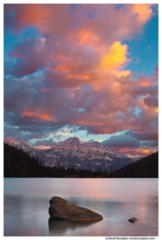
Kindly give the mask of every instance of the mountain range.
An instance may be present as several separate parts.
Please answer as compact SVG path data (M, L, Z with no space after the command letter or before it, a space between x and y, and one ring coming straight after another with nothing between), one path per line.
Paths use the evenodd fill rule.
M62 142L52 144L44 145L38 145L33 147L24 141L17 141L11 144L12 145L24 151L29 153L30 155L35 157L38 156L42 164L47 166L51 166L51 167L60 165L66 168L71 167L88 169L95 170L100 169L103 171L105 170L109 172L111 169L116 170L120 168L133 162L132 159L114 150L109 147L101 145L100 143L95 141L89 143L85 143L81 141L76 137L70 138Z

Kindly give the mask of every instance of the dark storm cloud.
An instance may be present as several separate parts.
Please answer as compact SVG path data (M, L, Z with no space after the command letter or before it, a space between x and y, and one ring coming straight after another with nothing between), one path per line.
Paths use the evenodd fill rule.
M111 136L110 139L106 140L101 143L103 146L107 146L112 148L124 154L127 153L128 154L134 155L138 154L142 156L143 155L150 154L156 151L158 147L158 141L156 140L150 141L142 141L139 139L139 134L132 134L132 132L130 130L120 135Z
M144 141L146 142L142 142L142 146L147 147L156 147L157 149L158 145L158 141L156 140L154 141L150 141L148 142Z
M153 97L149 96L145 98L144 97L144 101L147 106L152 107L157 107L158 105L158 96Z
M103 141L101 144L105 146L120 148L136 148L141 147L141 141L140 141L137 139L131 136L129 136L127 132L125 133L124 133L120 135L111 136L110 139Z
M32 74L37 71L42 69L46 66L48 62L47 61L48 52L49 50L46 45L46 39L44 38L35 39L28 37L23 43L19 43L13 47L13 51L9 53L9 56L13 59L14 59L13 63L10 63L10 65L6 65L5 70L5 74L12 75L18 77L23 77L23 76Z

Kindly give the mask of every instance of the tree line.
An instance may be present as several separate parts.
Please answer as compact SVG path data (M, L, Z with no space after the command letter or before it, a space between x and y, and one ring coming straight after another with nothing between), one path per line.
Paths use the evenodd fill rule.
M93 171L89 169L76 169L73 167L69 167L66 169L58 163L58 166L54 166L52 167L43 165L39 160L38 156L34 157L30 156L27 152L25 152L21 149L19 149L4 142L4 177L51 177L49 178L58 177L64 178L63 177L92 178L99 178L103 177L104 178L129 177L127 178L134 177L158 177L158 152L144 158L134 163L128 165L120 169L115 171L111 168L111 172L104 171L100 168L97 170Z
M158 151L156 152L151 154L151 155L144 157L137 161L121 168L115 171L111 171L109 174L109 177L115 178L113 177L122 178L158 178Z

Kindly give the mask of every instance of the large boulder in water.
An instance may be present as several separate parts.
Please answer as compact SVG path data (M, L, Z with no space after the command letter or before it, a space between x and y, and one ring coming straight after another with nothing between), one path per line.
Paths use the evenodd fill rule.
M49 213L52 218L69 220L76 221L84 220L87 221L98 221L103 219L103 217L99 214L86 208L84 208L72 203L69 203L64 199L60 197L56 196L54 198L53 196L49 202L50 203L49 212Z

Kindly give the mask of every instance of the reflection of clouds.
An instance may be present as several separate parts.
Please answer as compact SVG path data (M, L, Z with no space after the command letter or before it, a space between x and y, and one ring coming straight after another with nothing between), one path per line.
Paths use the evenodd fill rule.
M141 198L142 202L141 201L139 207L142 219L142 220L146 218L147 212L147 204L146 199L145 197L144 202Z
M45 214L45 210L44 206L46 201L42 199L38 198L22 196L21 195L13 196L5 195L4 198L4 235L7 236L31 236L44 235L45 233L45 228L46 224L45 219L46 221ZM48 217L48 213L47 211L47 215ZM48 206L48 201L47 204ZM39 227L42 226L41 228Z
M58 178L45 179L34 179L29 179L16 179L12 180L12 186L10 179L5 179L5 195L19 195L29 197L33 197L33 196L41 198L45 196L48 200L53 196L60 196L63 198L73 198L78 199L85 198L89 198L101 201L103 201L106 199L113 201L122 201L126 202L131 201L138 201L146 195L150 195L151 192L153 195L157 195L158 189L157 179L96 179L65 179L67 178L62 179Z
M97 223L99 221L71 221L56 219L49 218L48 223L50 233L52 233L52 235L64 235L68 230L73 231L77 230L77 228L86 228L92 225Z
M68 183L71 187L67 193L69 194L65 196L68 197L68 195L81 198L93 198L101 200L108 199L114 201L122 201L126 202L131 201L138 201L144 197L144 196L149 194L150 191L154 191L156 195L158 191L157 183L154 180L150 179L96 179L75 179L75 182L73 179L66 179L66 181L68 180ZM58 184L63 184L65 180L63 179L59 179L62 181ZM75 193L74 191L75 188Z

